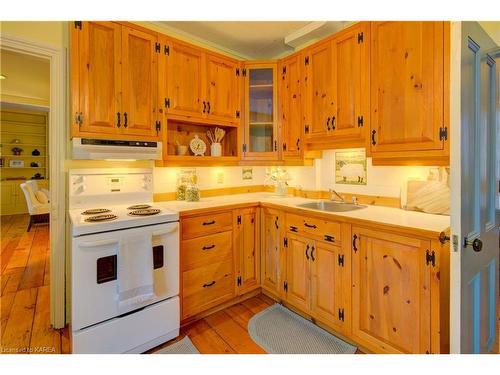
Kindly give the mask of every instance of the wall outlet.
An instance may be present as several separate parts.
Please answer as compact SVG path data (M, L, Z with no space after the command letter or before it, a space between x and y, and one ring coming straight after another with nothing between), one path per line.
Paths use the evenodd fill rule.
M219 184L223 184L224 182L224 173L221 171L217 173L217 183Z

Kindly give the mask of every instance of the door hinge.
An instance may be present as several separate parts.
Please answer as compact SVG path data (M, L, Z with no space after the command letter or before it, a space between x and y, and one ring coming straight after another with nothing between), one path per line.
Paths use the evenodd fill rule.
M240 118L240 111L238 110L236 110L236 118Z
M344 310L343 308L339 308L338 311L338 317L340 321L344 321Z
M344 255L340 255L339 253L338 258L338 265L344 267Z
M245 67L244 69L243 67L242 72L243 77L246 77L247 73L247 71Z
M164 98L164 104L165 108L170 108L170 99L168 98Z
M324 235L324 241L331 242L333 242L331 243L335 242L335 237L328 235Z
M74 21L74 25L75 29L79 29L82 30L82 21Z
M240 69L238 68L236 68L236 76L240 76Z
M434 251L426 250L426 263L427 265L432 264L433 268L435 266L435 262L436 258L435 257L435 253Z
M287 292L288 290L288 285L287 281L284 281L284 291Z
M75 117L75 121L78 126L81 127L83 123L83 116L81 112L76 112Z
M242 148L243 153L246 153L247 151L247 146L248 145L244 144L243 143Z
M165 55L169 55L170 52L169 47L168 45L164 45L164 53Z
M364 37L363 32L359 32L361 33L358 33L357 38L358 44L363 43L364 39Z
M156 121L155 125L157 136L161 130L161 121L157 120L159 121Z
M283 143L282 147L284 152L285 151L286 151L287 148L286 143Z
M241 276L238 276L237 279L237 286L241 286L242 285L242 281Z
M237 218L237 223L239 226L242 222L241 215L238 215Z
M156 42L155 45L155 52L160 53L161 49L161 44L158 42Z
M306 56L304 59L304 63L305 65L309 65L309 56Z
M358 116L357 121L357 123L358 127L362 127L364 122L363 116L361 115L362 116Z
M309 125L306 124L304 127L304 131L306 135L307 134L309 133Z
M285 75L286 73L286 66L283 66L282 70L282 74Z
M287 248L288 246L288 239L286 236L284 239L284 247Z
M290 231L293 232L298 232L298 228L294 226L290 226Z
M442 140L447 140L448 136L448 130L446 126L444 127L440 127L439 132L439 139Z

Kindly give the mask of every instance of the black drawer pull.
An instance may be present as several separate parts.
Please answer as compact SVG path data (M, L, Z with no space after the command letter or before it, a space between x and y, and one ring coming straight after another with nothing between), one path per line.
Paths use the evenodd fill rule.
M303 224L306 226L306 227L316 229L317 227L317 226L313 224L313 225L306 223Z
M204 284L203 287L205 288L213 286L216 282L215 280L207 284Z
M214 248L215 246L215 244L213 244L209 246L203 246L202 250L209 250Z
M208 222L203 222L202 225L207 226L205 225L210 225L215 224L215 222L217 221L213 220Z

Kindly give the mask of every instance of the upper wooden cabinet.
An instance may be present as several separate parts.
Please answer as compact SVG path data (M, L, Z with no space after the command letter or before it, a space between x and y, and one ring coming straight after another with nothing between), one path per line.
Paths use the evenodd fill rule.
M219 55L185 43L161 36L160 40L162 52L160 62L160 102L168 115L179 116L189 119L199 119L205 122L210 120L214 123L238 123L240 117L239 98L240 76L239 61Z
M370 145L375 165L379 159L405 159L414 165L431 161L435 164L448 164L448 98L449 23L441 22L371 22L371 122Z
M282 159L302 159L304 146L302 140L303 125L302 118L302 69L301 58L300 54L295 54L279 62L278 71L280 75L278 95L280 104L279 119L281 139Z
M143 32L112 22L92 22L77 23L72 29L72 45L71 62L73 119L72 136L123 139L158 139L158 134L156 126L157 116L156 106L157 74L156 34Z

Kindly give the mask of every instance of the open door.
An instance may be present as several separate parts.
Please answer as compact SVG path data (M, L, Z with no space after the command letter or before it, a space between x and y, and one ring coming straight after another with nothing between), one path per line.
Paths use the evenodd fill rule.
M496 215L498 184L496 155L499 145L497 131L497 114L498 110L495 55L499 49L477 22L464 22L455 24L452 30L452 43L456 42L454 53L456 68L460 63L460 68L452 78L459 79L460 90L456 90L457 97L454 103L452 96L452 111L456 110L456 121L452 136L452 197L451 328L451 352L456 353L498 353L497 301L498 297L499 249L498 226Z

